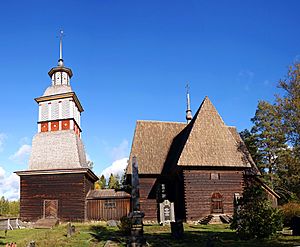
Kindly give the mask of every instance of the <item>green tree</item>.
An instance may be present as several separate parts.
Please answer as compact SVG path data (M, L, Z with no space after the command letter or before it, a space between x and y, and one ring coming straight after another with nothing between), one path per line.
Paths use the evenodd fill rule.
M231 228L236 230L238 235L242 239L250 239L259 238L257 239L267 238L275 233L282 228L282 216L279 210L271 206L270 202L267 198L266 193L263 189L260 184L256 184L254 180L248 181L250 180L246 181L246 186L243 193L243 197L240 199L239 204L236 208L233 216L233 220L231 224Z
M111 174L108 181L108 188L111 189L120 189L120 181L119 181L120 179L118 175L113 175L111 172Z
M0 215L7 215L9 212L9 201L6 199L5 198L3 195L0 200Z
M254 139L258 150L259 160L259 167L262 173L266 173L269 175L269 179L272 179L272 174L275 174L278 168L278 163L280 159L278 159L287 148L285 134L283 130L282 119L279 108L276 106L264 101L260 101L257 108L254 118L251 119L254 124L251 130Z
M18 201L10 201L3 196L0 199L0 216L18 216L19 212L20 202Z
M286 78L280 81L278 86L284 91L282 96L277 95L276 100L277 104L281 111L281 115L283 116L283 122L286 134L287 134L288 140L290 144L294 148L296 152L299 152L300 146L300 64L295 64L294 66L290 66L287 74Z
M276 101L274 105L264 101L260 101L257 108L255 115L252 119L254 125L251 130L251 133L244 133L244 141L246 138L245 142L252 156L254 152L254 159L262 174L265 182L281 196L280 203L286 202L292 198L295 192L295 175L292 173L295 172L294 165L297 160L288 144L286 129L284 125L284 116L282 113L282 108Z
M100 186L100 189L105 189L106 187L106 179L104 175L102 174L98 182Z
M253 160L262 173L263 172L262 159L262 155L259 148L258 147L258 141L257 136L252 133L247 129L245 129L239 133L243 141L247 147L247 149L249 152Z
M288 147L288 153L282 158L285 162L282 168L279 172L280 180L282 187L288 188L292 195L296 195L297 199L300 200L300 132L300 63L290 66L287 75L285 79L279 81L279 87L284 91L282 96L277 95L276 99L276 103L279 109L282 116L283 129L284 129L287 139Z

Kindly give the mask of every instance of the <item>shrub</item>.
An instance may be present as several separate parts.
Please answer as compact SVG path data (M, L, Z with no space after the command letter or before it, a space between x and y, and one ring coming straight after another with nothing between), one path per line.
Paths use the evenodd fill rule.
M121 216L120 223L118 226L121 232L126 235L129 235L131 231L131 218L127 217L128 216L123 216L122 218Z
M270 202L268 200L265 192L260 185L254 182L250 183L245 187L244 191L243 196L240 201L240 206L236 209L233 217L233 221L231 225L231 229L236 229L239 238L244 239L250 239L259 238L257 239L267 238L276 233L277 230L281 230L282 226L282 217L281 212L277 209L272 207Z
M289 226L291 225L291 219L295 216L300 216L300 203L294 202L290 202L281 206L281 208L284 220L284 225Z

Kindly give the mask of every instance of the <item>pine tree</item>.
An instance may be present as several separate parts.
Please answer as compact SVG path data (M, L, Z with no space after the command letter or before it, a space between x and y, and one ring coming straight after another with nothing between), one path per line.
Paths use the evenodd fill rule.
M100 189L105 189L106 187L106 179L104 175L102 174L99 181Z
M262 164L262 157L263 157L258 146L258 140L256 135L252 133L247 129L245 129L239 133L243 141L247 147L247 149L249 152L253 160L262 173L264 168L264 167Z
M254 124L250 132L254 134L254 137L259 153L260 159L258 164L262 173L267 173L272 180L272 175L275 174L278 167L278 158L287 148L285 134L283 130L282 119L279 109L277 106L264 101L260 101L257 108L254 118L251 119Z
M296 199L300 200L300 133L300 63L290 66L286 78L280 81L279 86L284 92L283 96L276 96L276 102L280 110L280 112L283 117L282 121L285 133L287 138L287 142L289 146L289 152L283 159L285 162L285 164L279 172L281 179L281 183L283 188L288 188L292 195L296 195Z
M113 189L120 189L120 186L119 177L120 176L111 174L109 178L108 184L108 188Z

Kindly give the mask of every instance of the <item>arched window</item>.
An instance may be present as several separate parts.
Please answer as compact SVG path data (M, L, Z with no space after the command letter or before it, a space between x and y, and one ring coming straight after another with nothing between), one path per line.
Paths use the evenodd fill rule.
M219 193L213 193L211 199L211 213L215 213L213 214L219 213L223 213L223 196Z

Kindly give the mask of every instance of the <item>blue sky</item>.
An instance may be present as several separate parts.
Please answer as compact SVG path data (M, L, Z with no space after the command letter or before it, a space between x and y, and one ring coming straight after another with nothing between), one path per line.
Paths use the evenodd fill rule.
M259 99L272 101L274 93L280 93L276 86L279 79L285 76L289 65L300 59L299 1L197 1L193 0L151 1L94 0L86 1L3 1L0 5L0 75L0 98L1 110L0 133L0 193L10 196L9 188L17 185L11 172L26 169L32 138L37 130L37 105L33 99L42 95L50 81L47 72L57 63L59 42L57 36L61 28L65 33L63 55L66 66L72 68L74 74L71 83L85 110L82 115L83 140L88 154L95 165L94 172L98 174L112 163L128 156L135 126L135 121L139 119L173 121L185 121L185 84L189 80L193 113L195 112L207 94L227 124L237 126L238 130L251 127L250 119L254 114Z

